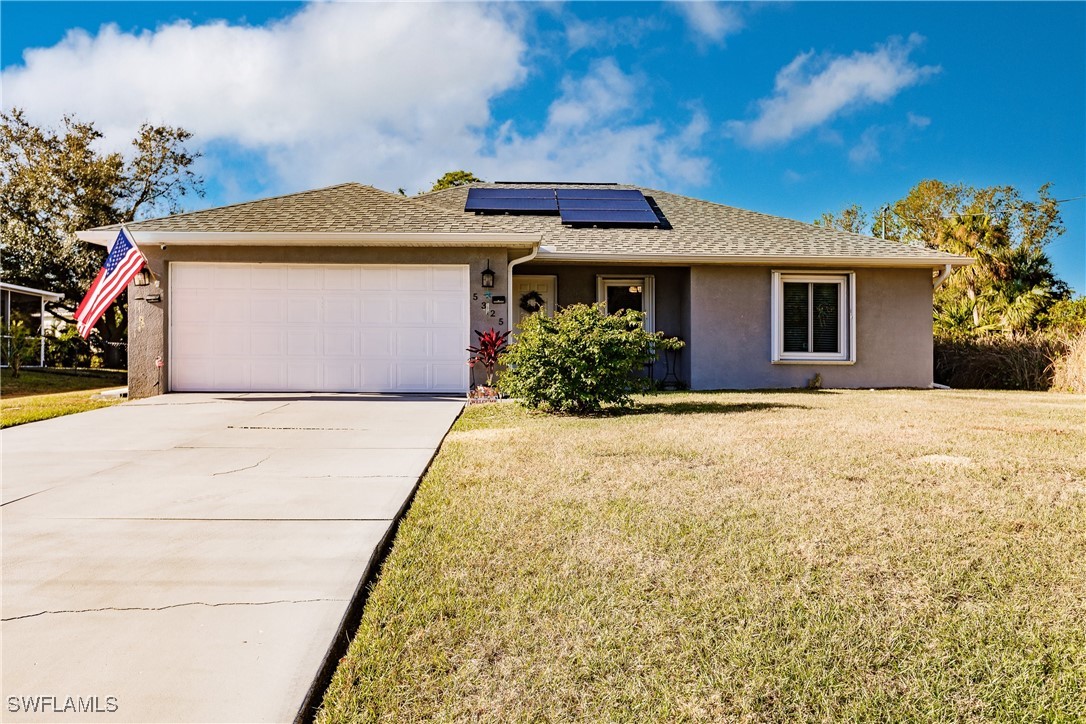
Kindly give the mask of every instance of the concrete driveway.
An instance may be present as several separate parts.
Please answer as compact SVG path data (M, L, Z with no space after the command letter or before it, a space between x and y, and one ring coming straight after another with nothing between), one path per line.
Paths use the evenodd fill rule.
M454 399L354 395L222 394L174 394L9 429L2 432L2 720L7 721L269 722L294 720L325 659L379 544L390 530L463 403Z

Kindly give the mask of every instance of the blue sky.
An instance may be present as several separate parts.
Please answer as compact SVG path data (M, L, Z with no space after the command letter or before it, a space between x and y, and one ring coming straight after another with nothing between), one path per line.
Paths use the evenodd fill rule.
M194 131L209 194L195 208L349 181L418 192L449 168L468 168L488 180L630 181L805 221L855 202L871 209L900 197L925 177L977 185L1012 184L1030 196L1047 181L1058 199L1086 195L1086 3L610 3L398 4L158 2L5 2L0 5L0 58L4 107L20 106L36 122L54 125L65 112L97 122L109 146L121 149L143 120L180 125ZM1086 198L1061 205L1068 232L1049 247L1058 273L1080 293L1086 292Z

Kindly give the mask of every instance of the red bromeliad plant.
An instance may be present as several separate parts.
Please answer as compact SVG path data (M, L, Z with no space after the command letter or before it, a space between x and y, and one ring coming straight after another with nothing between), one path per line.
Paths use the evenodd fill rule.
M485 332L476 331L475 333L478 337L478 345L466 348L473 356L468 359L469 366L473 367L478 363L486 369L487 374L486 387L492 387L494 382L494 373L500 355L505 351L510 331L499 333L496 329L492 328Z

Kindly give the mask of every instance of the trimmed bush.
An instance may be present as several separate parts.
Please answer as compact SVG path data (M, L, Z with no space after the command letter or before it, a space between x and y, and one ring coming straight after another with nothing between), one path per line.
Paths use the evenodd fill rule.
M629 406L632 402L631 394L647 389L653 381L635 373L655 358L657 351L681 347L682 341L644 330L644 314L625 309L613 315L606 314L600 306L578 304L565 307L552 316L540 313L527 316L519 326L515 343L500 359L506 367L499 376L499 390L529 407L550 411L583 414L598 412L606 405Z
M992 335L981 337L957 339L936 337L934 344L934 381L956 388L1026 390L1046 390L1051 387L1056 363L1068 350L1068 341L1051 335L1035 333L1018 336Z

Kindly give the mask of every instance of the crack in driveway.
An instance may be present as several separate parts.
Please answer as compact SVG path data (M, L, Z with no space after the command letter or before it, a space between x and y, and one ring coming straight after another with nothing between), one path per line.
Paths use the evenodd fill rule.
M196 606L215 607L238 606L261 606L281 604L298 604L320 602L346 602L346 598L312 598L292 600L288 599L252 602L223 602L213 603L198 601L173 604L159 607L107 607L84 609L62 610L48 610L0 619L3 622L7 622L47 615L101 612L147 611L154 612L178 608Z

